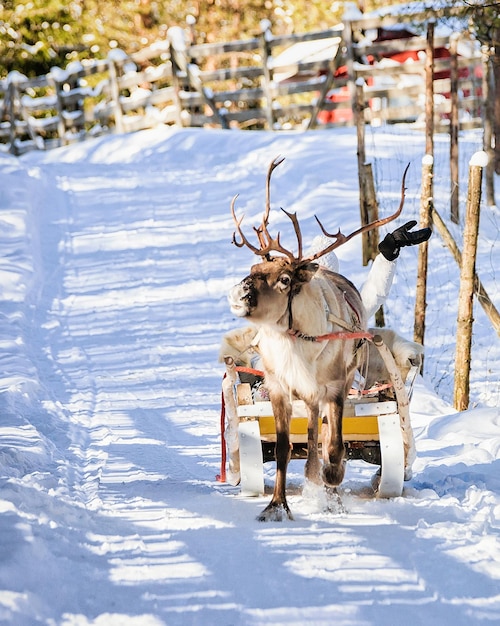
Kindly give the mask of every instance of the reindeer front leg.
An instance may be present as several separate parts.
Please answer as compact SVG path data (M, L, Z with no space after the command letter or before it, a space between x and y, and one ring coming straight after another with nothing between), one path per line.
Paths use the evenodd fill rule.
M291 414L291 403L286 397L280 394L276 396L270 392L270 396L275 420L277 441L275 450L276 462L276 475L274 491L271 502L256 519L259 521L283 521L288 518L293 521L293 516L288 506L286 498L286 476L287 468L291 453L290 438L289 433Z

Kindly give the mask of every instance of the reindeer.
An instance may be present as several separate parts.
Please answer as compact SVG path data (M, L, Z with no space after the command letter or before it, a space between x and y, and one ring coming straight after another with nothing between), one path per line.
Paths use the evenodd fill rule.
M279 232L274 239L268 231L270 208L270 183L272 172L285 158L278 157L269 165L266 183L266 205L261 225L255 229L258 246L252 244L244 234L235 213L236 195L231 201L231 213L236 226L232 242L239 247L246 246L263 260L251 267L250 274L230 290L229 301L232 313L258 326L259 350L276 424L276 480L271 502L256 519L263 521L280 521L293 518L286 499L286 475L291 449L289 431L293 399L303 400L307 408L308 420L308 449L305 470L306 480L332 491L343 481L345 470L345 453L342 436L343 407L361 357L363 343L372 336L366 330L366 316L358 290L346 277L323 268L315 261L361 233L383 225L397 218L403 209L406 169L403 177L400 206L393 215L363 226L345 237L340 230L335 234L328 233L316 216L317 221L325 236L334 240L327 247L307 257L303 257L302 236L297 216L282 209L293 224L298 247L296 255L281 244ZM318 418L322 419L322 446L323 468L318 455Z

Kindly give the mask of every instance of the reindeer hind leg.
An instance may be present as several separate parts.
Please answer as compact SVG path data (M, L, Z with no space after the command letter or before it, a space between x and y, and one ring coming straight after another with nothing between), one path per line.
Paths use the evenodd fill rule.
M343 400L337 398L327 403L327 415L323 418L322 431L322 445L324 465L323 468L323 481L328 486L335 487L341 484L344 478L346 466L345 452L342 435Z
M307 458L305 466L305 479L314 484L321 484L321 469L318 451L318 432L319 408L317 405L311 406L307 405L308 419L308 431L307 454Z

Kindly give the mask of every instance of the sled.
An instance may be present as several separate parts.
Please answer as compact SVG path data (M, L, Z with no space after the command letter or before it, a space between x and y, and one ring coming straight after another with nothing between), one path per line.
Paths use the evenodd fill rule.
M420 368L420 359L411 361L411 366L404 382L391 352L377 334L373 340L390 376L390 382L362 392L351 392L344 405L343 428L343 437L347 460L360 460L380 466L371 483L376 494L380 499L402 496L404 481L411 479L411 466L415 458L415 448L409 413L409 403L415 378ZM226 372L222 386L223 411L221 416L222 440L222 459L219 480L240 486L241 494L247 496L256 496L264 494L264 463L273 460L276 441L276 434L271 402L254 397L250 383L242 381L252 376L257 379L263 376L262 372L249 368L236 366L233 357L225 356ZM290 427L291 459L305 459L307 455L307 416L305 404L298 399L292 402L292 415ZM319 420L319 445L321 448L321 420ZM226 472L226 451L229 462Z

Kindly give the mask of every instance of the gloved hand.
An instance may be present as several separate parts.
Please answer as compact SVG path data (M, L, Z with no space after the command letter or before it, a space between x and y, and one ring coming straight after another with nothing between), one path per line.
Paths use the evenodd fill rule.
M417 245L429 239L432 233L431 229L427 227L413 232L409 231L418 223L413 219L391 233L387 234L383 240L379 244L378 249L387 260L394 261L399 255L400 248L406 246Z

